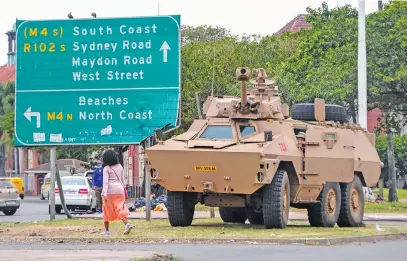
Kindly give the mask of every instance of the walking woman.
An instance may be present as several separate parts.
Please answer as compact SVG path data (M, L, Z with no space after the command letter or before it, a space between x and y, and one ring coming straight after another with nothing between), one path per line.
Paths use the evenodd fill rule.
M129 224L127 218L130 212L125 203L125 193L127 193L125 186L123 168L119 162L117 153L113 150L109 149L103 153L103 162L105 166L103 170L103 188L102 192L103 198L103 216L104 226L105 230L103 234L108 236L109 232L109 222L117 220L121 220L125 225L124 231L124 235L129 234L134 225Z

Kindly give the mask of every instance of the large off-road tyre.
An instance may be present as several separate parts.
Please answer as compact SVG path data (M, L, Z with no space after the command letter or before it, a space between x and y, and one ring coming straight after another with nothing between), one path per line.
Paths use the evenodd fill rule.
M196 199L196 193L190 192L184 192L168 191L167 200L167 204L168 216L170 224L174 227L182 226L190 226L192 223L195 209Z
M242 207L219 207L219 213L222 220L227 223L239 223L244 224L247 219L247 215L246 208Z
M341 200L341 191L339 183L335 182L327 182L324 186L317 200L320 202L310 205L307 210L308 212L308 219L311 226L316 227L334 227L338 220L340 212Z
M279 228L281 229L286 227L288 222L290 202L290 187L289 180L287 172L283 169L279 169L276 173L273 179L271 184L266 184L262 189L262 203L264 224L267 229L272 228Z
M301 103L299 104L294 104L291 108L291 117L296 120L315 121L314 112L314 103ZM326 104L325 107L325 119L328 121L333 121L342 123L349 122L349 117L346 108L340 105Z
M339 227L358 227L363 226L364 209L365 203L362 183L359 177L355 174L353 181L349 183L341 183L341 208L339 217L337 223Z
M248 209L248 219L250 223L250 224L257 225L264 225L264 223L263 212L255 212L254 210L250 209Z

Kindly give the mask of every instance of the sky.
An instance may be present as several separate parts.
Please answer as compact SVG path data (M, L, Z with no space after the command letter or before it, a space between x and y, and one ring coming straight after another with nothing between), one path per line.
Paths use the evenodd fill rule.
M12 28L13 23L18 19L25 20L67 19L67 13L72 12L74 18L90 18L92 12L96 12L98 17L123 17L146 16L159 15L181 15L181 24L197 26L206 24L207 25L218 26L230 29L232 33L243 34L254 34L269 35L274 33L300 13L305 13L308 6L315 8L321 6L322 0L234 0L116 0L112 1L102 0L13 0L5 0L0 2L0 65L7 64L7 37L5 33ZM357 9L359 0L324 0L330 8L349 4ZM377 0L366 0L366 14L377 11ZM387 4L388 0L383 1Z

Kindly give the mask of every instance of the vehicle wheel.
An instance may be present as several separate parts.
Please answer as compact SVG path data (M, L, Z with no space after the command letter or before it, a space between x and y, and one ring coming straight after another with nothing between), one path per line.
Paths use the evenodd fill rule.
M247 219L247 217L246 208L242 207L219 207L219 213L222 220L227 223L239 223L244 224Z
M15 209L11 210L5 210L3 211L4 215L9 216L14 215L15 214L17 210Z
M339 227L359 227L363 225L364 209L365 203L362 183L359 177L355 174L353 181L349 183L341 183L341 208L339 218L337 223Z
M248 219L250 223L250 224L257 225L264 225L263 211L257 212L251 209L249 209L248 212Z
M21 193L20 198L23 200L24 199L24 195L22 194Z
M62 206L55 206L56 214L61 214L62 208Z
M41 192L41 197L40 198L41 200L45 200L45 198L43 194Z
M338 220L340 212L341 198L341 191L339 183L335 182L327 182L323 187L322 191L318 197L318 203L310 205L307 210L308 212L308 219L311 226L316 227L334 227Z
M299 104L294 104L291 109L291 114L293 119L298 120L315 121L314 108L314 103L301 103ZM334 121L342 123L349 122L349 117L346 108L340 105L326 104L325 107L325 117L327 121Z
M284 228L287 226L289 213L290 201L290 187L288 175L286 171L280 168L276 173L271 184L265 185L262 190L262 197L263 215L264 223L267 229L272 228Z
M167 204L168 215L171 226L191 226L194 214L196 201L196 193L190 192L182 192L168 191Z

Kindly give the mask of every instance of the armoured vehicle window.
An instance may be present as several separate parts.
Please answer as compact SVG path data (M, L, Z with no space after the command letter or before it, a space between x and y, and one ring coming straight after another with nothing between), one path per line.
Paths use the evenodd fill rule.
M328 133L330 134L326 134L326 138L327 140L331 140L336 139L336 135L332 133Z
M200 138L219 139L232 139L233 137L232 127L229 125L209 125L201 135Z
M255 127L253 126L246 126L240 125L239 128L240 128L240 132L242 137L249 135L256 132Z

